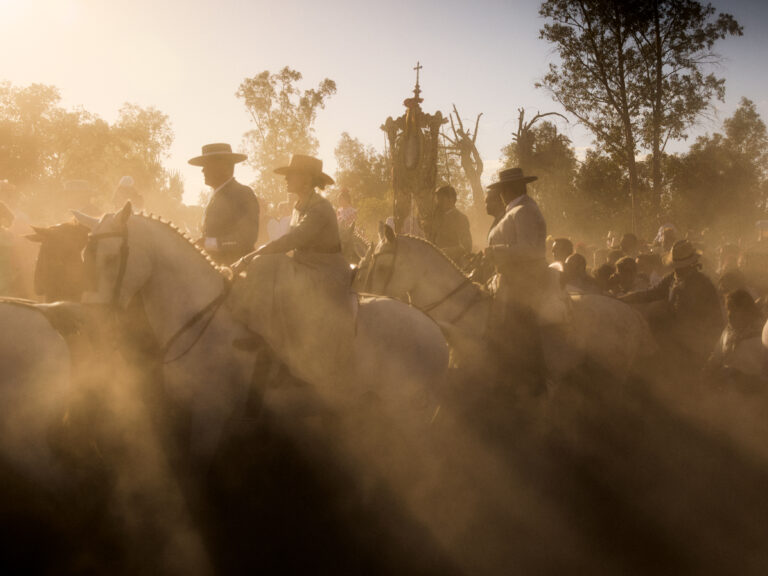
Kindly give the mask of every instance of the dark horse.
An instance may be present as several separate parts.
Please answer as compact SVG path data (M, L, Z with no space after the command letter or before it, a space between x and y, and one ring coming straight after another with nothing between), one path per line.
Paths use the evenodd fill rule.
M35 293L44 297L46 302L63 301L79 301L84 287L84 274L82 252L88 242L88 228L76 222L67 222L48 227L33 227L35 233L26 237L30 240L41 244L35 268L34 285Z

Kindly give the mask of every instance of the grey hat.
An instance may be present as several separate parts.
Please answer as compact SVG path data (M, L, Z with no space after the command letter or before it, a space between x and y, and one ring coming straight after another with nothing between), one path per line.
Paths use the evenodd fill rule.
M233 153L230 145L225 143L214 143L202 146L202 155L191 158L188 163L194 166L204 166L207 161L214 159L226 159L233 163L238 163L247 159L247 155L239 153Z
M522 168L510 168L501 171L499 174L499 180L489 185L489 189L502 188L509 184L518 183L527 183L532 182L538 179L538 176L524 176Z

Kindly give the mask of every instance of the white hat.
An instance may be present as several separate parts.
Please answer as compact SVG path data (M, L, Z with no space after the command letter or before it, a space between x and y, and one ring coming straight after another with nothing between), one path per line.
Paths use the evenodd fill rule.
M133 178L131 176L127 175L121 178L119 182L118 187L123 187L130 188L134 187L135 183Z

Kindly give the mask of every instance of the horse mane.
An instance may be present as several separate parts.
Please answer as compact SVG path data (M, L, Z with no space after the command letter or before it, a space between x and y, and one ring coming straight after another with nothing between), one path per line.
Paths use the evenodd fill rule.
M427 246L436 252L440 256L446 260L455 270L465 278L469 278L467 274L460 268L456 262L452 259L439 247L430 241L422 237L409 234L398 234L397 237L399 239L403 238L416 241Z
M182 230L173 222L165 219L158 215L142 211L133 215L140 217L144 220L157 223L162 225L177 236L187 242L194 249L196 253L206 261L208 265L218 273L224 275L225 273L225 267L219 266L211 259L210 255L199 246L195 242L187 233Z

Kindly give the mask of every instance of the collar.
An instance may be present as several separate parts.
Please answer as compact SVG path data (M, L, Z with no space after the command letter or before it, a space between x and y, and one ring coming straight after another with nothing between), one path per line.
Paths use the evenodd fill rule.
M225 187L231 182L234 180L234 176L233 176L221 185L214 190L213 194L215 194Z
M311 205L318 195L317 191L313 191L302 204L301 200L297 200L296 204L293 208L299 212L303 212L307 210L307 208Z
M514 208L522 203L527 195L528 194L521 194L521 195L511 201L506 205L505 212L508 212Z

